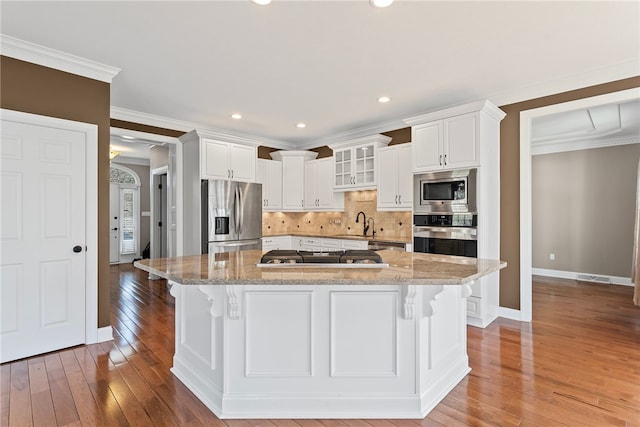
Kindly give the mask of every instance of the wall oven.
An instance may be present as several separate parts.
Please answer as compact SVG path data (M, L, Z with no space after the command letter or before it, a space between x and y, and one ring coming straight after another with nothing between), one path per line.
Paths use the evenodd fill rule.
M453 213L449 214L414 215L414 252L430 253L448 255L453 255L471 257L477 258L477 215L472 213Z
M414 175L414 213L418 214L472 212L476 211L476 181L477 169L461 169L461 170L434 172Z

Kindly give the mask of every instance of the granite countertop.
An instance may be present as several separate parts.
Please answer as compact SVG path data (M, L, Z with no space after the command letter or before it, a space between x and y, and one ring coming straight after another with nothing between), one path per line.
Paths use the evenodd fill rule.
M186 285L356 285L364 284L369 285L409 284L414 285L462 285L499 270L507 265L503 261L397 251L379 251L384 263L390 264L388 268L331 268L311 266L280 267L272 268L256 266L264 252L258 250L200 255L183 257L141 260L134 263L136 267L171 281Z
M276 233L262 236L263 238L287 236L317 238L328 238L335 239L354 240L375 241L380 242L405 243L412 243L410 237L388 236L376 237L353 234L329 235L323 235L298 232L290 232L286 233Z

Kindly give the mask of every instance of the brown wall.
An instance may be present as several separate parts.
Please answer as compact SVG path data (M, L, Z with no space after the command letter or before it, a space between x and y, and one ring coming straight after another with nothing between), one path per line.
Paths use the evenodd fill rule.
M98 327L110 326L109 315L110 290L109 285L109 224L108 220L109 206L110 84L7 57L0 56L0 108L94 124L98 124L98 282Z
M179 131L170 129L147 125L115 119L111 119L110 122L111 127L119 128L148 133L153 134L166 136L173 137L177 138L185 134L186 132Z
M521 111L557 104L633 88L640 87L640 76L530 100L499 107L507 114L501 123L501 164L500 168L501 188L501 259L507 262L508 266L500 272L500 306L515 309L520 309L520 217L519 168L520 154L519 150L520 138L519 118Z

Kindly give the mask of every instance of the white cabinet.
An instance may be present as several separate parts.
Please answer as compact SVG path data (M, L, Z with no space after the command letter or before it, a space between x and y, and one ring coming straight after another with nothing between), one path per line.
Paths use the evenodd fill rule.
M489 101L480 101L426 114L403 120L412 127L413 163L413 172L477 167L476 192L476 202L478 209L477 242L477 258L488 259L500 259L500 173L500 122L506 114ZM472 287L472 293L467 300L467 321L470 326L486 327L498 316L499 296L499 271L474 281Z
M345 240L341 240L341 248L345 250L367 250L368 248L368 241L366 240L349 240L343 239Z
M333 187L335 191L346 191L358 189L371 189L375 188L376 182L376 175L375 171L376 165L376 154L378 149L387 145L392 138L382 135L375 135L330 145L334 152Z
M338 193L334 192L332 183L333 161L333 157L307 161L305 165L305 179L304 206L307 211L340 211L344 210L344 193Z
M201 138L201 179L224 179L247 182L254 182L256 173L256 160L257 154L256 147L252 146L246 146L233 143L205 138Z
M413 157L413 172L423 172L447 169L455 169L468 167L479 166L478 146L479 138L479 113L471 113L417 125L412 127Z
M263 211L282 211L282 162L271 160L261 159L257 159L256 170L256 181L262 184L262 205Z
M291 236L291 245L290 249L295 250L302 250L303 246L303 237Z
M305 182L305 162L314 159L318 154L317 152L303 151L277 151L269 154L274 160L282 161L282 211L301 211L305 210L304 200Z
M291 249L292 244L291 240L291 236L275 236L271 237L262 237L262 251L277 250L284 250Z
M306 251L323 251L322 239L320 238L304 237L302 240L301 246L301 250Z
M412 201L413 185L411 167L412 169L412 143L380 148L378 151L377 166L377 206L378 210L412 210Z

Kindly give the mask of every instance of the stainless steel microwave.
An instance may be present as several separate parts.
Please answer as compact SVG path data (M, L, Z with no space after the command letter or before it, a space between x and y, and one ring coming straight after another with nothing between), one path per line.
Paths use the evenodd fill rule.
M477 169L462 169L458 170L426 173L414 175L414 214L443 213L472 212L476 212L476 181Z

